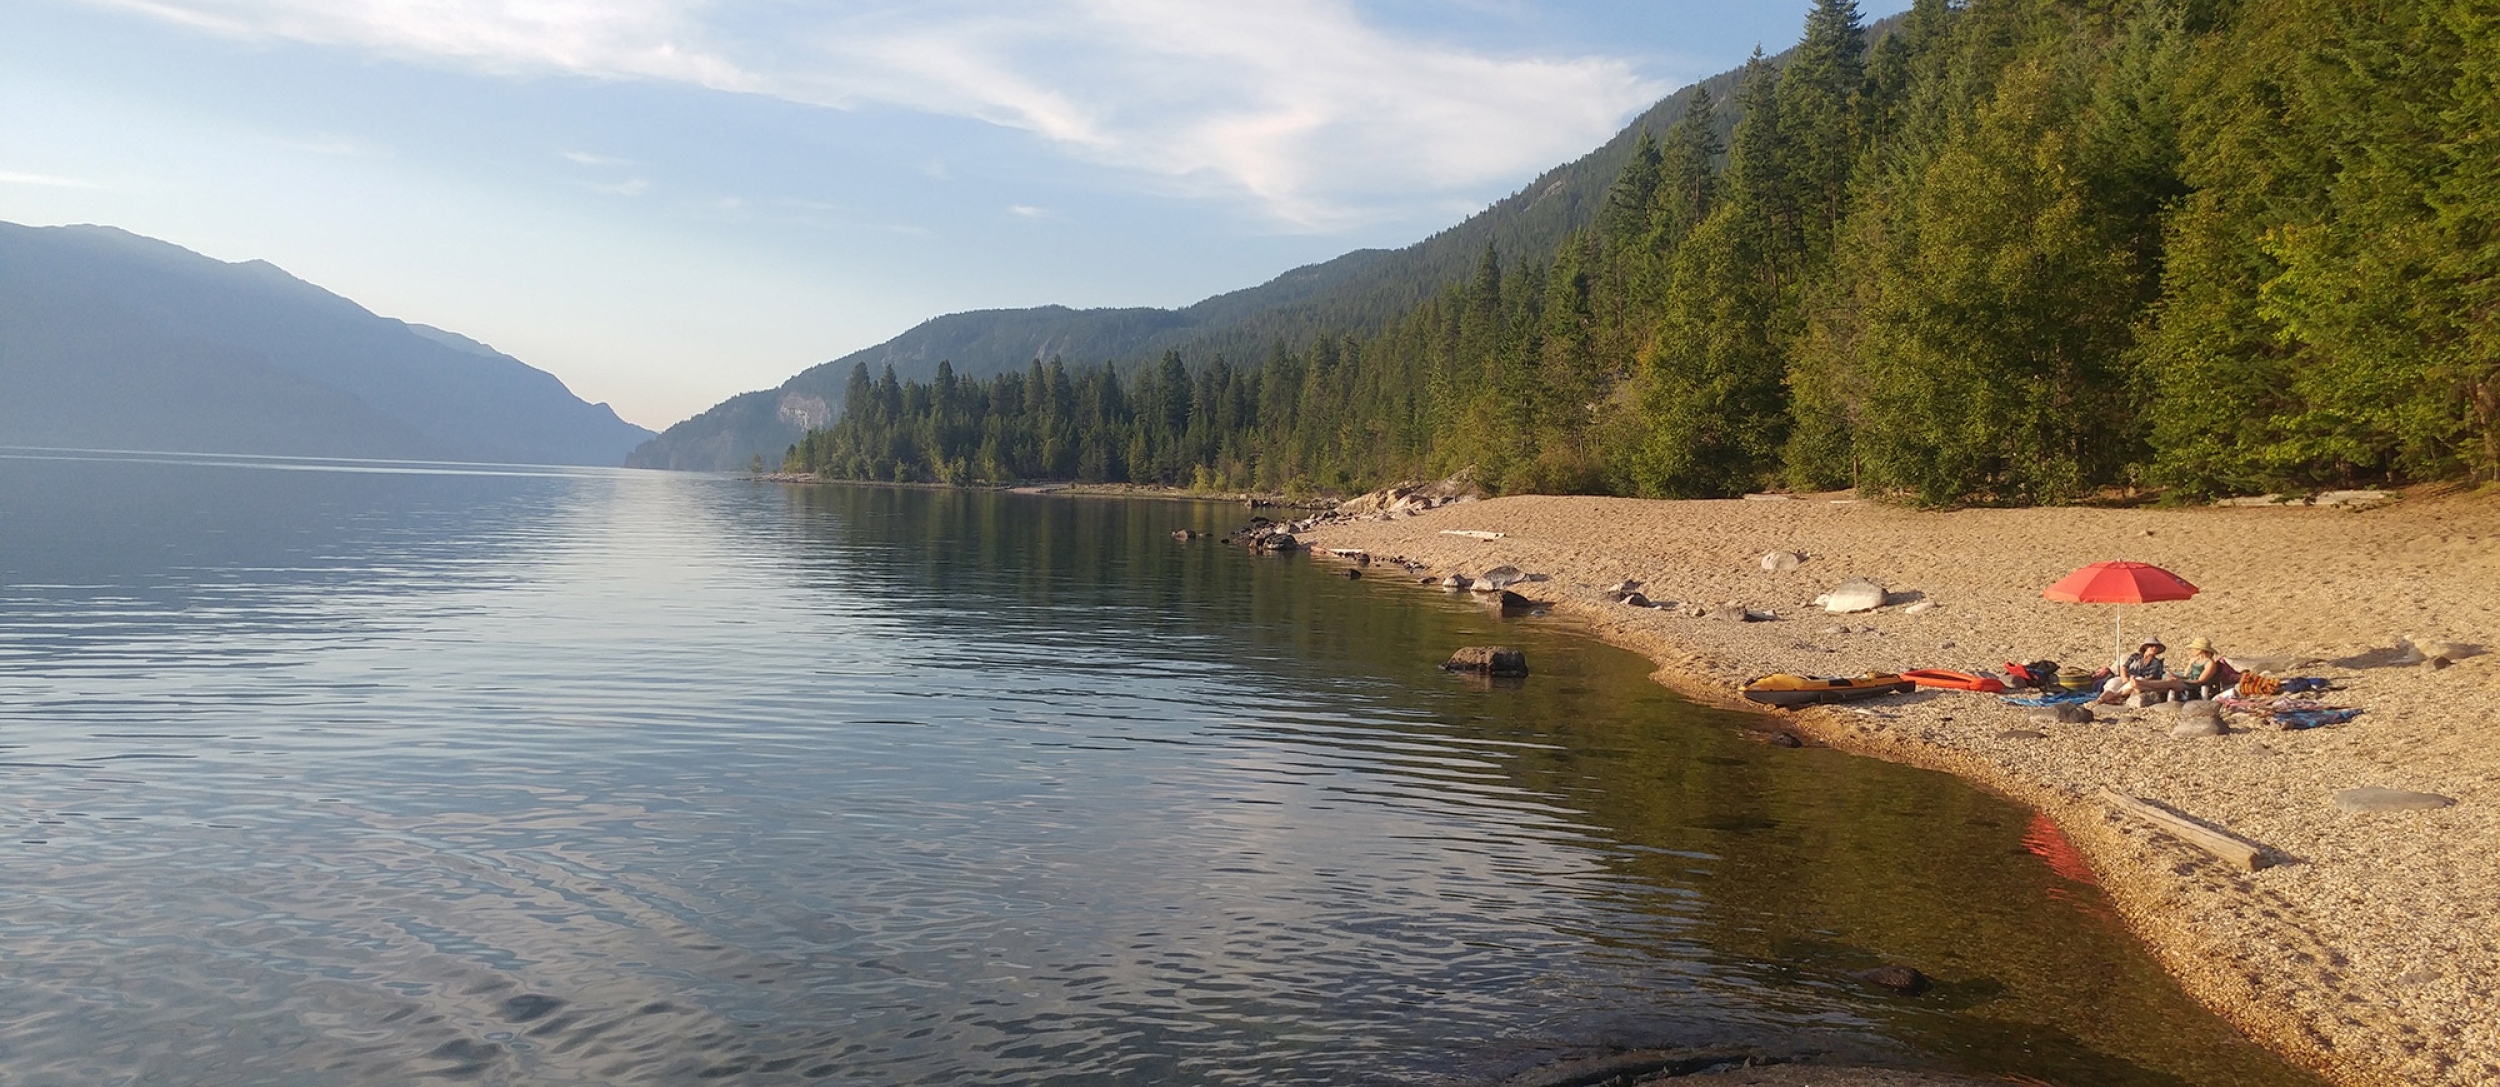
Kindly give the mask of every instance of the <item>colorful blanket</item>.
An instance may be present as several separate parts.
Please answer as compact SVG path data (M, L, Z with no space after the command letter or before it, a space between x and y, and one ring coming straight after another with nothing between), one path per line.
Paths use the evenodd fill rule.
M2091 702L2100 695L2097 690L2080 691L2060 691L2028 696L2005 695L2000 697L2006 703L2020 706L2043 707Z
M2356 707L2331 707L2314 699L2290 697L2262 698L2226 697L2217 701L2225 709L2269 718L2284 730L2299 730L2344 723L2358 717L2364 710Z

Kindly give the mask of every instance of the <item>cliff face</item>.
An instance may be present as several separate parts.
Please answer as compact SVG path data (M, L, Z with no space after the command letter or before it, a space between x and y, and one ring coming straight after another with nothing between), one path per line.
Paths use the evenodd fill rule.
M460 335L385 318L261 261L228 264L164 242L105 227L32 228L0 223L0 403L0 445L612 465L652 435L601 404L584 403L553 376Z

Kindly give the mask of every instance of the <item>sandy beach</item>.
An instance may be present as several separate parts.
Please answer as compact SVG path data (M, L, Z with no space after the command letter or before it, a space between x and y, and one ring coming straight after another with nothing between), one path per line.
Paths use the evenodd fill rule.
M2097 668L2112 657L2112 608L2044 601L2039 590L2087 563L2120 558L2162 565L2202 588L2194 599L2126 608L2127 641L2158 633L2179 665L2190 637L2208 636L2233 660L2335 681L2328 702L2366 710L2348 723L2290 732L2238 715L2228 736L2174 739L2168 707L2099 707L2095 723L2049 723L1992 695L1930 690L1780 716L1787 729L1835 747L1955 773L2050 814L2089 858L2120 910L2189 991L2275 1049L2348 1085L2500 1083L2500 827L2500 655L2474 651L2500 642L2500 494L2415 495L2371 509L2315 507L1917 511L1829 496L1697 502L1522 496L1319 526L1303 542L1414 563L1417 577L1513 565L1548 579L1515 588L1658 663L1657 679L1699 699L1740 706L1736 685L1769 672L1842 675L1923 667L1971 671L2040 658ZM2118 813L2097 797L2104 786L2160 804L2263 846L2272 866L2247 872ZM2338 809L2336 793L2366 785L2439 794L2457 802L2435 810L2357 813ZM1601 589L1627 578L1658 604L1738 604L1776 619L1738 623L1619 603ZM1828 615L1811 601L1850 577L1878 580L1899 602L1862 614ZM2451 665L2421 664L2395 651L2400 641L2453 644ZM1807 561L1791 572L1766 571L1758 559L1772 549L1803 553Z

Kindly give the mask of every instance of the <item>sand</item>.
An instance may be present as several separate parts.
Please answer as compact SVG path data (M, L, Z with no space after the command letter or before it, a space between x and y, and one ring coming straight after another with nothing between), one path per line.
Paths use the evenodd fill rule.
M2043 658L2097 667L2112 656L2111 608L2044 601L2039 590L2086 563L2116 558L2160 564L2202 587L2194 600L2127 607L2128 637L2158 632L2181 665L2189 637L2209 636L2235 661L2266 661L2340 684L2330 702L2367 707L2357 721L2305 731L2250 730L2196 740L2170 737L2168 709L2102 707L2098 724L2045 724L1989 695L1933 691L1793 714L1785 727L1831 746L1955 773L2050 814L2090 859L2123 914L2190 993L2286 1056L2351 1085L2500 1083L2500 712L2500 653L2462 656L2444 670L2394 662L2397 639L2500 644L2500 495L2410 496L2379 508L1913 510L1820 498L1685 502L1527 496L1452 505L1407 517L1324 525L1303 534L1305 543L1409 560L1436 574L1512 565L1550 578L1516 588L1659 663L1658 679L1698 699L1737 705L1736 684L1774 671L1835 675L1929 667L1969 671ZM2165 805L2265 846L2274 866L2245 872L2112 811L2094 796L2103 785ZM1867 577L1931 607L1827 616L1810 601L1848 577ZM1629 577L1657 602L1741 603L1779 619L1739 624L1617 604L1599 588ZM2439 810L2354 815L2337 810L2334 794L2365 785L2440 793L2459 802ZM1774 548L1809 556L1793 573L1765 572L1757 559ZM1448 529L1504 534L1490 540L1444 534Z

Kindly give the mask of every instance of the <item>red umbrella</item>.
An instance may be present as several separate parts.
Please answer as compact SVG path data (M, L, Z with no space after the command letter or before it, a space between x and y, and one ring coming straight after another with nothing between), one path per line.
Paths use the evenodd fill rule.
M2127 604L2189 599L2198 592L2198 588L2172 572L2150 564L2121 561L2093 563L2077 570L2043 591L2043 598L2065 602ZM2122 637L2117 640L2115 655L2123 656L2125 652ZM2119 617L2114 614L2114 633L2119 632Z

